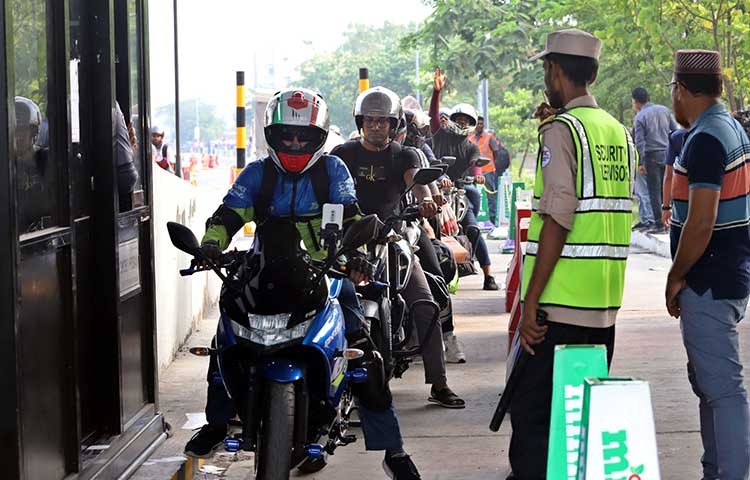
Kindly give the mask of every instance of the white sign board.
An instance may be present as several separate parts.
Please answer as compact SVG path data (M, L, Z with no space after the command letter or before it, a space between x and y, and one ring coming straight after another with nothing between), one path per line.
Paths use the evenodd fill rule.
M660 480L660 475L653 412L648 382L631 379L604 378L600 379L587 378L585 382L584 401L584 410L579 461L578 480Z
M139 252L138 237L119 243L119 277L120 297L124 296L139 289L140 289L140 269Z

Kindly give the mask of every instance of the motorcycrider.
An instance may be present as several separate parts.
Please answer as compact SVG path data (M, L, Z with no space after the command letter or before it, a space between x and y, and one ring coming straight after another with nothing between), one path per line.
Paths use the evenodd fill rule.
M193 233L185 226L170 221L167 226L173 244L179 249L195 257L189 268L180 271L181 275L191 275L199 271L213 270L223 281L220 305L220 318L212 347L194 347L191 354L215 356L221 380L242 421L242 433L225 439L225 448L230 451L246 450L255 452L255 478L262 480L286 480L295 466L307 474L326 467L327 457L339 446L354 442L356 437L347 433L350 423L349 415L352 408L352 384L364 382L368 374L366 367L347 369L347 362L363 357L364 351L347 348L343 313L337 299L343 281L332 269L338 257L361 246L375 236L378 218L369 215L352 224L343 236L328 227L325 241L330 253L326 261L312 260L305 250L299 249L299 236L285 241L290 247L287 260L280 254L277 239L288 239L296 230L291 222L275 231L274 222L269 220L258 230L252 251L231 251L214 261L203 254ZM264 253L275 248L274 258ZM337 239L341 239L342 248L336 249ZM285 284L284 276L291 280Z

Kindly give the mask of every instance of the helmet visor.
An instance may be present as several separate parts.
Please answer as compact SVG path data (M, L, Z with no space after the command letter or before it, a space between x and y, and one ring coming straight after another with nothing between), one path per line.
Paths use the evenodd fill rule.
M325 143L328 134L320 128L278 124L267 127L269 131L269 136L268 140L269 144L275 151L294 154L313 153L319 150Z

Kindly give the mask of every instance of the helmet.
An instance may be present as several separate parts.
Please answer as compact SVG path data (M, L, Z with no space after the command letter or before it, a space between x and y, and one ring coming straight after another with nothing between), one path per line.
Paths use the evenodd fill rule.
M40 134L45 133L41 130L43 127L41 112L37 104L28 98L20 96L15 96L14 102L15 106L16 127L23 127L27 127L32 142L35 146L39 146Z
M471 120L471 125L474 126L476 125L478 120L478 116L476 111L474 107L469 104L463 103L457 105L451 110L450 117L451 121L455 121L457 115L462 114L469 117Z
M422 111L405 110L406 128L407 130L404 145L411 146L420 149L424 146L425 138L422 128L424 127L420 120Z
M468 136L474 129L477 123L478 118L475 108L469 104L463 103L457 105L451 110L448 128L454 133L461 136ZM459 115L463 115L470 118L469 126L465 127L462 127L455 123L456 119Z
M403 145L407 135L407 118L405 113L406 112L402 110L396 129L392 136L393 140L398 143Z
M368 116L389 117L391 126L391 132L389 135L391 139L395 137L401 120L403 115L403 111L400 99L394 92L386 88L377 86L366 90L357 97L353 113L357 127L361 130L363 126L363 120L364 116Z
M151 135L157 134L163 136L164 136L164 130L158 126L157 125L153 125L150 131Z
M271 99L266 107L264 119L264 131L270 157L281 170L288 173L303 173L314 165L323 155L329 128L329 113L327 105L321 95L308 89L296 88L277 92ZM285 145L285 140L294 140L296 136L297 142L290 146Z

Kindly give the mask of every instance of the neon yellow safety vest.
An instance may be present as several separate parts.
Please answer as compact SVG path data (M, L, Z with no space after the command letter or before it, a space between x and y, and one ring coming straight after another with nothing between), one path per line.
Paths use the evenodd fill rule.
M581 309L615 309L621 306L627 257L630 242L632 210L631 196L637 153L630 134L624 126L602 109L591 107L575 107L548 120L561 122L567 126L573 139L577 163L576 192L578 203L573 222L560 257L540 298L539 304ZM522 274L522 300L525 298L535 262L543 221L537 211L544 189L542 170L543 142L540 132L534 197Z

